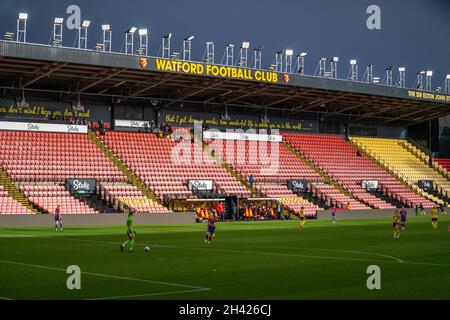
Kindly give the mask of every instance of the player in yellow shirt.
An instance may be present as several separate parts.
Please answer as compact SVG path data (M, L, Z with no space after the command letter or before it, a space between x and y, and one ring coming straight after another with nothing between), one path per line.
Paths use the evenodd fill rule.
M306 218L304 212L304 207L301 207L300 214L300 227L302 230L306 222Z
M435 206L432 210L432 225L434 229L437 229L438 221L438 216L439 212L437 208Z
M396 209L394 213L392 219L393 217L393 233L394 239L398 239L400 236L399 222L401 217L401 216L398 209Z

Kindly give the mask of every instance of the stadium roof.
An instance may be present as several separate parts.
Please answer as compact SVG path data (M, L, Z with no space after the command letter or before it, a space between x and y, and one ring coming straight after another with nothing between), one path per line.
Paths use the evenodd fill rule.
M57 93L64 96L91 95L110 98L117 103L133 102L137 103L154 99L160 99L176 106L176 103L187 102L251 109L262 109L282 111L285 116L297 114L319 114L325 119L336 117L344 117L349 121L374 121L387 124L399 122L409 124L413 124L445 116L450 114L450 97L442 94L365 83L280 73L233 67L211 65L195 62L164 60L159 58L138 56L35 44L6 41L0 41L0 88L5 92L26 90L40 92Z

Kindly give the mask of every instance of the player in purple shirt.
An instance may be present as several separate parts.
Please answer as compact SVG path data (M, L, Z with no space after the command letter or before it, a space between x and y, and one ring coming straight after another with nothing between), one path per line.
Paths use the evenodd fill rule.
M400 228L401 226L402 230L405 230L406 226L406 220L407 212L405 208L403 206L400 212Z

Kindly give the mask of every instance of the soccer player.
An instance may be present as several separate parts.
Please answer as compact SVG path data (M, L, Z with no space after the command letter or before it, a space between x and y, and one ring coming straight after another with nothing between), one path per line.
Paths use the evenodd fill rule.
M300 227L302 230L306 222L306 220L304 212L304 208L302 205L300 212Z
M431 213L432 221L432 225L434 229L437 229L438 221L438 210L435 206L432 210L432 215Z
M126 220L127 230L127 238L128 238L120 247L121 252L123 252L124 248L128 245L129 245L129 252L133 252L134 248L135 237L136 235L134 225L134 212L135 211L131 210L128 215L127 222Z
M336 205L334 204L332 208L332 213L331 211L332 215L332 219L334 225L336 222Z
M63 220L61 211L60 206L61 205L58 205L55 210L55 231L58 231L58 225L59 223L60 231L63 231Z
M406 226L406 220L407 212L405 208L403 206L402 209L400 212L400 226L402 230L405 230Z
M394 212L393 219L393 231L394 239L398 239L400 236L399 221L401 217L398 209L397 208Z
M204 243L206 244L211 242L213 237L214 239L215 237L215 226L216 222L215 218L213 214L210 214L209 218L208 219L207 231L205 236L205 240Z

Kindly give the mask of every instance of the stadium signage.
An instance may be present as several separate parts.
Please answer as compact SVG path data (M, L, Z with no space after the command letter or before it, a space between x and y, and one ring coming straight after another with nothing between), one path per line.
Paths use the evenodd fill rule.
M304 180L289 180L287 183L288 189L289 189L295 192L305 192L307 191L308 181Z
M115 120L115 126L117 127L121 127L140 128L146 128L150 127L150 123L148 121L130 120Z
M425 92L419 91L414 91L408 90L408 97L435 101L444 102L450 102L450 97L449 95L445 95L434 93Z
M262 82L277 83L278 81L278 73L262 70L257 70L242 68L231 66L223 66L176 60L158 59L157 57L156 62L156 68L158 71L173 72L198 75L245 80L253 80Z
M432 191L433 189L433 181L427 180L419 180L418 183L419 186L422 190L427 191Z
M82 194L94 194L96 189L96 180L94 179L80 179L72 178L70 179L66 179L66 189L68 189L71 193Z
M208 131L203 131L203 140L226 140L249 141L273 142L282 142L282 135L272 135L253 133L236 132L232 132L226 131L228 132L215 131L212 130Z
M13 122L4 121L0 121L0 130L11 130L22 131L45 132L68 133L87 133L88 129L87 126L81 125L66 125L62 124L42 123Z
M378 189L379 181L373 180L363 180L362 183L362 188L366 190L376 190Z
M213 187L213 181L211 180L189 180L188 184L189 186L189 190L198 191L212 191Z

